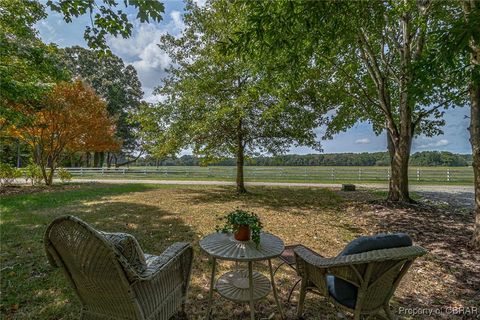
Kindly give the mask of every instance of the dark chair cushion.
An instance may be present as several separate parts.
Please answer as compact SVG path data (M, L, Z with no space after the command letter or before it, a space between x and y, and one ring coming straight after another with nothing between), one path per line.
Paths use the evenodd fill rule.
M145 271L147 267L146 259L144 254L136 238L129 234L125 233L116 233L100 232L109 242L115 246L115 247L138 273L141 273Z
M339 303L349 308L354 309L355 307L357 295L357 288L353 285L343 280L337 278L331 275L327 275L326 278L327 287L330 295Z
M387 234L381 233L371 236L365 236L359 237L351 242L343 249L339 255L340 256L350 255L358 253L366 252L376 250L386 249L400 247L406 247L412 245L412 240L407 234L403 233Z
M371 236L366 236L360 237L350 242L342 251L338 256L343 256L376 250L387 249L391 248L411 246L412 242L411 238L405 233L398 233L394 234L379 234ZM346 281L327 274L327 286L330 294L337 301L347 307L354 309L355 307L358 289L356 286Z

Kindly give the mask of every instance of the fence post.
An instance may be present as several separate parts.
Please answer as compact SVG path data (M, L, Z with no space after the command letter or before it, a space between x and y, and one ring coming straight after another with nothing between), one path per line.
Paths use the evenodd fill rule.
M304 180L306 183L307 179L307 169L305 166L304 171Z
M387 169L387 180L390 180L390 169Z
M417 180L418 182L420 179L420 169L417 168L416 174Z
M447 182L450 182L450 169L447 169Z
M81 169L81 174L83 177L83 167L79 168Z
M102 174L103 176L104 174L104 170L103 166L101 170Z
M332 169L331 172L331 176L332 180L335 180L335 169Z
M122 168L122 174L125 175L125 168Z
M147 173L147 168L145 165L144 170L144 175L148 174Z
M362 171L363 170L359 169L358 174L358 180L361 180L362 179L361 175L362 177Z

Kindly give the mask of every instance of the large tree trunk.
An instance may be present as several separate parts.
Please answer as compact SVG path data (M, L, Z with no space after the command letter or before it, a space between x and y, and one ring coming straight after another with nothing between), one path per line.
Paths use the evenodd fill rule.
M391 165L391 174L389 184L389 189L388 200L396 202L413 202L409 195L408 163L409 161L410 151L403 148L397 148L394 153Z
M474 235L472 241L474 247L480 248L480 81L473 80L470 86L469 91L471 106L470 136L470 141L472 149L474 178L475 202L475 210L474 208L475 222Z
M242 130L242 122L240 121L237 128L237 143L236 166L237 170L236 181L236 189L239 194L247 193L247 191L244 184L244 144Z
M412 57L410 35L411 37L410 22L411 17L407 14L402 16L401 24L404 42L402 46L400 58L400 74L399 89L400 93L399 100L399 118L398 131L390 133L391 142L395 150L391 164L391 176L390 180L388 200L398 202L412 202L409 193L408 169L413 133L412 112L414 103L409 92L409 88L412 82L411 65Z

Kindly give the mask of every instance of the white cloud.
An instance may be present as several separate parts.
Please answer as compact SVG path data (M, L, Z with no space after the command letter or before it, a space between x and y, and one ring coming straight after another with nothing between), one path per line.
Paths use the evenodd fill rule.
M372 141L368 138L361 138L363 139L359 139L355 140L355 144L370 144L371 142Z
M180 11L172 10L169 15L170 18L168 23L155 24L151 23L149 24L135 23L131 38L126 39L119 37L109 37L108 43L113 52L121 57L126 63L134 66L138 73L145 95L146 101L152 101L156 100L152 93L154 87L158 86L165 75L165 69L170 65L171 61L170 57L156 45L159 43L162 36L168 33L178 37L185 28L182 15Z
M172 19L173 24L176 30L173 31L179 33L185 29L185 25L183 21L183 19L181 15L181 12L175 10L170 13L170 16Z
M200 7L204 7L206 4L206 0L193 0L194 4L195 3Z
M433 148L446 146L450 144L450 142L446 139L441 139L437 141L427 142L423 143L417 146L419 148L425 149L426 148Z

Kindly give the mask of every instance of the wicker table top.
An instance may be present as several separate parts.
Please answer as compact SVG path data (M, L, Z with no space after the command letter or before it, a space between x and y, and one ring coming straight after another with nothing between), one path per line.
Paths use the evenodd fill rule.
M258 247L256 245L253 241L238 241L234 239L233 234L227 233L213 233L205 237L199 242L200 246L205 252L214 257L222 260L241 261L255 261L272 259L280 255L284 249L284 242L279 238L269 233L264 233L262 232L260 236L260 243Z

